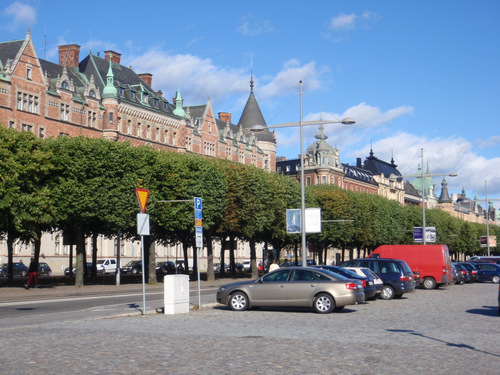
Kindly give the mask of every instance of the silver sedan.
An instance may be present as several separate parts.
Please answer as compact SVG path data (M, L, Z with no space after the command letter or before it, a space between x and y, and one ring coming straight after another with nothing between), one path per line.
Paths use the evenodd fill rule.
M363 302L365 297L362 285L359 281L346 278L338 274L325 270L306 267L286 267L269 273L255 280L227 284L219 288L217 294L217 302L228 306L235 311L242 311L252 307L267 306L290 307L311 307L318 313L328 313L341 310L347 305L352 305Z

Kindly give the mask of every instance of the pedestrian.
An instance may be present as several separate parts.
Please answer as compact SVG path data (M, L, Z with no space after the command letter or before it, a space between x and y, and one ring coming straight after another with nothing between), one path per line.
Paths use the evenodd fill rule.
M276 259L274 259L272 264L271 264L269 268L269 272L271 272L275 270L280 268L278 264L277 263Z
M38 262L36 262L34 257L31 257L28 272L28 278L27 283L23 286L27 289L28 289L32 280L34 280L35 288L38 288Z

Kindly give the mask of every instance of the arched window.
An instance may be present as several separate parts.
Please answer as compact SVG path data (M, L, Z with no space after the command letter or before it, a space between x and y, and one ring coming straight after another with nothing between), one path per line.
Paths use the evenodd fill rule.
M68 83L65 81L64 80L61 84L61 88L65 89L69 89L69 87Z
M95 99L96 95L94 90L90 90L89 92L89 96L92 97L94 97Z

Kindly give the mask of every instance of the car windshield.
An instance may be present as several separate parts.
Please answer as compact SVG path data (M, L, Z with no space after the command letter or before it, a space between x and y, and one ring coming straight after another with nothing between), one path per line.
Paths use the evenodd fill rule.
M128 266L132 266L138 263L136 262L138 261L130 261L125 265Z

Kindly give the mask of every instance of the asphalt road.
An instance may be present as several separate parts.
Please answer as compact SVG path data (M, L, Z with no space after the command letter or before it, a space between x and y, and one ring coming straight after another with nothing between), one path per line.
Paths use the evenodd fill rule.
M498 374L500 367L500 318L498 314L498 284L478 283L452 286L435 290L418 290L399 299L387 301L379 300L347 307L342 312L325 315L315 314L309 309L264 308L237 313L222 305L208 305L203 309L175 315L156 314L78 318L33 324L2 325L0 336L2 347L0 374L38 374L42 373L75 374L243 374L345 374L356 375L417 373L422 374ZM9 317L12 324L17 318Z

